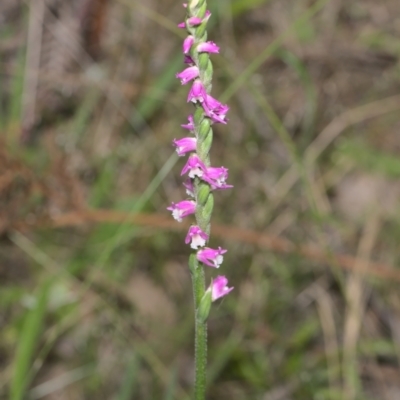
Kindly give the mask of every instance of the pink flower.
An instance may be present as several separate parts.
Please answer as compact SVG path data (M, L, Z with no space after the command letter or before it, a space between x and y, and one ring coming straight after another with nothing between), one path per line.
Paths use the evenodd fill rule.
M228 279L224 276L217 276L216 278L211 281L211 284L207 290L207 291L211 291L212 297L212 301L214 301L226 295L234 289L233 287L229 288L228 289L227 283L228 285Z
M190 51L190 49L192 46L194 42L194 37L191 35L189 35L183 42L183 53L186 54Z
M196 206L196 202L192 200L185 200L178 203L172 203L170 207L167 208L167 210L172 211L172 215L174 219L175 219L179 222L181 222L183 217L186 217L187 215L194 214L195 212Z
M207 95L205 100L202 104L204 110L206 114L213 122L217 122L221 123L226 124L226 115L229 109L230 108L226 105L221 103L210 95Z
M203 21L204 20L198 17L190 17L187 21L188 25L191 26L195 26L200 25Z
M200 159L197 154L191 154L189 157L187 162L183 168L181 172L181 176L187 173L190 178L195 178L197 175L200 179L206 171L206 167L202 161Z
M175 76L181 80L181 84L183 85L187 83L191 80L198 77L199 75L199 70L197 66L192 66L185 69L185 70L177 74Z
M189 120L188 124L182 124L181 127L188 130L193 133L194 129L194 124L193 115L189 115L188 118L188 122Z
M188 244L191 242L191 248L196 249L200 248L198 247L203 247L208 239L208 235L204 232L202 231L200 227L199 227L195 225L190 227L186 237L185 239L185 243Z
M197 259L201 262L211 267L217 268L221 265L223 261L223 256L221 255L225 253L228 251L219 247L217 248L219 249L214 249L206 247L197 252Z
M215 110L220 109L224 107L223 103L220 102L216 99L211 96L212 95L207 95L206 100L207 105L210 109Z
M209 11L206 11L205 17L203 19L198 17L192 17L188 18L187 22L189 26L197 26L204 22L208 21L209 18L211 14Z
M204 42L199 44L197 47L198 52L215 53L219 53L219 46L214 43L215 42L209 41L208 42Z
M196 101L200 102L204 101L207 95L207 94L204 87L202 83L199 79L195 79L189 92L188 95L187 101L190 102L196 103Z
M173 143L176 147L176 149L178 156L182 156L186 154L188 152L192 151L196 149L197 142L197 138L188 137L186 137L178 140L174 139Z
M187 195L194 198L195 196L194 191L194 187L193 182L189 177L183 184L186 189L186 191Z
M234 187L232 185L228 185L227 186L226 181L228 177L228 169L223 167L216 168L214 167L208 167L205 174L203 175L202 179L204 180L211 185L212 189L226 189Z
M192 27L195 26L197 26L204 22L207 22L211 15L211 11L207 10L203 19L198 17L191 17L187 20L187 24ZM186 28L186 23L184 22L180 23L178 25L179 28Z
M186 54L184 56L184 63L192 66L194 65L194 61L191 56L190 56Z

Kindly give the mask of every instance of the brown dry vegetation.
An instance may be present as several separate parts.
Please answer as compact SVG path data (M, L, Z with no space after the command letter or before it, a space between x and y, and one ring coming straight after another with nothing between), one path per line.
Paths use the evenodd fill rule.
M176 26L185 15L180 2L123 0L1 0L0 11L0 399L24 399L189 399L193 378L193 317L187 248L182 244L187 225L174 223L164 208L184 195L179 174L183 162L172 154L171 140L185 134L180 127L191 108L185 102L187 87L182 87L173 75L183 67L180 52L182 33ZM233 190L216 194L211 243L229 249L221 270L236 288L232 294L213 308L209 323L209 399L314 400L400 399L400 298L399 294L400 102L400 3L395 0L230 0L208 1L213 14L209 37L221 46L221 54L214 57L213 95L231 106L228 126L216 126L211 158L214 164L228 166Z

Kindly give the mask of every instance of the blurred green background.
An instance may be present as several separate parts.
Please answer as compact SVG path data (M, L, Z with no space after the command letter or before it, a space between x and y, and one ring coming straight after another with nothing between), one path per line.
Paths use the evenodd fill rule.
M163 0L0 0L0 399L189 400L193 381L193 318L191 285L187 262L189 250L183 243L186 226L173 221L165 207L185 197L179 174L184 161L176 156L170 141L186 134L181 127L192 108L186 102L188 86L181 86L174 74L183 69L181 46L184 33L175 26L185 18L181 1ZM209 322L209 400L326 400L400 400L400 250L400 75L400 3L396 0L210 0L209 38L221 46L221 54L212 57L214 65L213 96L230 105L229 125L216 127L211 157L214 166L228 166L234 190L216 192L211 244L229 249L219 273L226 275L236 290L213 307Z

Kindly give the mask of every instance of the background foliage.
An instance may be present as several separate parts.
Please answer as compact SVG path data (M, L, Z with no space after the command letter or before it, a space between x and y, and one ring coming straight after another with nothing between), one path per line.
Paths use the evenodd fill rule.
M187 248L182 244L186 227L173 221L164 208L184 195L179 176L182 161L172 153L171 139L181 137L190 106L185 104L187 90L173 75L182 68L181 43L182 33L176 26L185 16L180 2L121 0L1 0L0 5L0 329L0 398L5 399L116 399L189 399L193 376L193 317ZM229 126L216 126L212 160L229 168L234 189L217 195L212 229L214 241L229 249L221 272L229 276L236 290L213 308L209 323L209 399L310 400L399 399L400 312L399 280L400 115L399 74L400 37L399 1L287 0L209 0L213 14L209 37L221 46L221 54L215 57L213 94L231 106Z

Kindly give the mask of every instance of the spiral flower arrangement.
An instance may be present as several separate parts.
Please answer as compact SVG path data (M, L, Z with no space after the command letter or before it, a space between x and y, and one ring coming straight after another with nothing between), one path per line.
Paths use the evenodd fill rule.
M232 188L226 181L228 177L228 169L221 167L211 167L210 162L210 153L213 137L212 125L217 123L226 124L229 107L211 96L213 66L210 59L210 54L219 52L219 47L213 42L207 40L207 23L211 15L207 7L206 0L191 0L184 4L186 11L186 20L177 26L187 29L188 36L183 41L183 52L186 68L175 76L181 81L182 85L192 84L187 97L187 101L194 104L194 113L189 115L187 124L181 126L189 132L190 136L173 140L178 156L188 155L187 161L181 172L181 176L187 176L184 186L189 199L174 203L168 208L176 220L180 222L185 217L194 213L196 221L189 229L184 242L196 251L189 257L189 265L192 276L194 294L195 314L195 349L196 367L195 400L204 400L205 393L206 343L207 331L206 322L212 302L228 294L234 287L228 287L228 279L224 276L218 276L212 280L207 290L205 286L204 266L219 268L223 261L223 255L228 251L219 247L215 249L206 246L209 240L210 232L210 222L214 203L213 192L217 190Z

